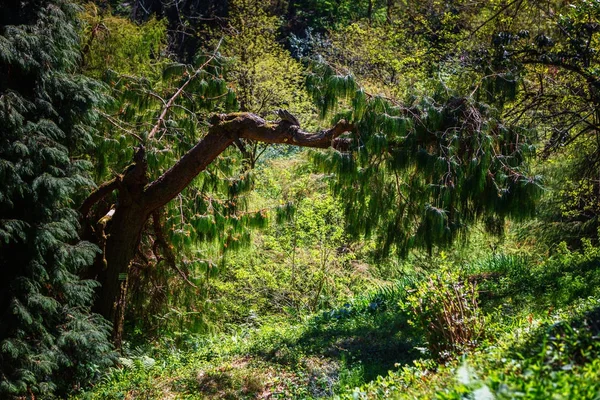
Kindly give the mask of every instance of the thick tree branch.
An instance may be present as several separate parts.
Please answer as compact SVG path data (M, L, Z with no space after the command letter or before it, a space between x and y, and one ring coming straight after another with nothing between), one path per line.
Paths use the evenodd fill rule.
M285 121L278 123L269 122L254 114L248 113L217 114L211 118L211 126L207 135L195 146L182 157L176 164L148 186L145 192L145 203L149 208L149 213L164 205L179 193L220 154L230 145L240 138L273 144L287 144L305 147L322 148L332 147L339 150L348 150L350 143L350 139L340 138L343 133L350 131L355 127L343 119L331 128L314 134L305 132Z
M95 204L114 191L119 189L124 185L130 188L136 186L143 188L147 183L147 179L146 175L147 171L147 165L145 159L145 148L141 144L137 149L134 158L134 163L127 167L122 174L102 184L88 196L80 207L79 210L83 217L86 218L92 208Z
M116 177L111 180L106 182L101 185L88 196L81 206L79 210L83 217L87 217L88 214L93 205L118 188L119 181Z

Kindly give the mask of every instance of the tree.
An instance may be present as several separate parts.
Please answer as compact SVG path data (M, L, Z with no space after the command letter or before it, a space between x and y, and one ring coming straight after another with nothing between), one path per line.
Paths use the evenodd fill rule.
M543 236L549 236L551 244L564 239L575 245L582 236L595 239L598 227L600 189L597 172L600 161L597 136L600 128L599 97L600 77L598 73L600 37L600 4L596 1L568 3L556 1L536 1L520 0L499 3L489 8L487 16L472 35L480 45L474 47L468 57L473 68L479 75L481 98L501 109L506 123L513 126L531 126L536 128L534 140L541 144L540 159L553 159L553 163L545 163L546 174L554 179L549 182L555 189L546 199L541 216Z
M131 262L136 252L142 231L149 217L175 197L192 182L194 178L234 142L240 139L254 140L266 143L278 143L309 147L326 148L332 146L341 149L347 146L348 141L338 137L352 128L351 124L344 120L339 121L334 127L315 134L307 133L285 121L273 124L251 113L236 113L232 114L217 114L212 117L210 130L199 143L191 149L174 165L151 183L148 182L147 169L144 146L139 147L134 158L134 163L121 175L103 184L86 199L81 208L82 213L85 217L94 204L114 191L118 191L116 207L110 216L110 227L103 233L107 237L104 249L104 266L98 275L102 285L97 310L115 325L114 337L118 345L122 336L122 328L126 297L127 275Z
M128 289L139 290L140 277L153 269L130 267L152 257L167 260L184 280L194 283L189 270L182 268L172 245L180 242L192 249L194 240L219 237L222 248L234 247L247 235L240 230L246 220L261 223L265 220L263 213L243 214L236 212L237 194L251 187L250 170L232 168L238 158L228 147L233 143L244 153L243 140L323 148L334 147L335 151L316 154L314 158L325 169L336 177L335 189L340 196L355 235L374 235L383 242L383 254L394 250L401 255L415 247L424 247L431 252L434 247L449 245L475 222L485 220L489 228L500 232L505 217L531 215L539 188L537 177L529 177L525 162L532 149L522 131L506 127L498 114L475 98L431 80L427 83L430 94L408 93L404 103L390 97L373 95L359 86L352 75L318 65L309 80L309 87L322 118L331 118L333 127L313 135L286 121L272 122L265 119L269 114L228 113L244 102L245 111L262 111L259 93L270 82L246 63L262 62L264 52L247 48L253 43L247 39L261 31L261 21L274 24L264 13L258 12L252 19L233 18L235 31L224 40L225 52L237 49L229 60L220 57L219 48L212 54L199 53L192 64L173 63L166 68L160 85L147 80L108 74L107 81L118 98L109 117L113 130L100 147L104 147L104 158L115 156L104 144L119 151L122 163L127 154L135 160L123 173L107 181L91 194L81 208L87 224L103 250L103 255L89 274L102 282L97 308L115 324L115 341L120 342ZM206 188L220 185L215 182L224 182L228 198L217 199L207 194ZM241 16L253 1L233 2ZM286 52L276 51L273 64L289 60ZM268 99L268 105L276 105L287 89ZM246 76L261 77L245 85L239 84ZM208 277L212 266L205 260L197 260L204 265ZM219 168L229 171L225 179ZM455 18L449 21L449 29L454 27ZM161 221L167 221L165 236ZM142 144L134 155L133 146ZM178 205L169 201L178 196Z
M425 99L420 108L409 109L394 105L377 96L371 98L348 77L334 75L328 69L321 77L313 80L313 89L325 115L335 107L340 96L345 96L354 107L331 128L315 134L308 133L287 121L271 122L251 113L216 114L211 117L208 131L197 144L181 157L172 167L149 183L144 146L139 147L134 158L135 162L120 175L102 185L88 197L81 208L82 214L86 216L93 205L114 191L118 192L114 210L109 213L110 225L106 224L103 267L98 274L102 286L98 310L116 325L115 338L119 343L125 305L128 270L140 240L140 236L149 217L181 192L230 145L241 139L317 148L334 148L321 161L329 160L330 169L339 174L340 186L355 228L364 233L376 231L379 224L385 224L382 230L386 251L394 243L401 253L414 246L447 245L473 221L485 216L501 221L507 214L524 215L531 212L536 191L536 182L523 174L523 144L515 132L505 130L493 116L484 114L480 106L456 97L439 106ZM160 114L164 116L187 84L183 83ZM163 129L161 117L148 137ZM351 182L357 179L371 182L358 187ZM195 76L185 73L185 82L189 82ZM399 208L389 220L382 217ZM347 132L352 132L352 137L340 137ZM408 185L409 191L405 192L403 185ZM406 219L406 212L414 216Z
M100 315L90 313L93 294L98 282L80 279L78 274L93 261L99 249L90 243L80 241L78 236L79 220L73 205L81 195L83 187L92 183L88 173L90 166L86 155L93 146L91 127L96 119L92 109L100 103L97 83L78 74L78 39L76 27L73 22L78 9L68 1L10 1L4 3L0 21L0 335L0 397L65 394L99 375L100 370L115 361L109 340L110 326Z

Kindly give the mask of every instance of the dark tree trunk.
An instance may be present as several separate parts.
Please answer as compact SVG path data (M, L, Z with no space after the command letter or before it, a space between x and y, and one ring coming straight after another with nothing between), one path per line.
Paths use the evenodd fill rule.
M148 217L143 208L135 204L128 206L118 206L112 220L105 247L105 256L106 267L98 278L102 286L97 303L97 311L114 323L113 338L116 345L120 348L124 312L128 269L138 246L143 228Z
M144 147L139 147L135 155L134 163L127 168L123 175L118 177L114 186L118 191L118 200L114 213L106 224L106 228L102 234L105 238L102 268L99 272L97 278L101 285L101 289L95 307L98 312L113 323L113 339L118 348L121 344L127 282L127 275L130 263L134 256L139 243L142 231L149 214L145 201L144 190L148 181Z
M101 246L104 250L103 258L96 269L94 276L102 284L95 307L98 312L113 323L113 336L116 346L121 345L128 273L130 265L136 253L144 227L150 215L170 201L189 185L192 180L229 146L240 139L246 139L268 143L278 143L309 147L323 148L332 147L342 151L348 149L351 139L338 137L353 129L353 125L343 120L339 121L333 128L314 134L301 131L299 127L291 124L287 121L271 123L251 113L233 113L213 116L208 134L173 166L153 182L147 185L147 168L144 148L140 147L136 153L133 164L120 176L102 185L88 197L80 209L85 219L94 204L113 191L118 190L118 201L109 222L104 222L106 228L100 236L105 238L105 242Z

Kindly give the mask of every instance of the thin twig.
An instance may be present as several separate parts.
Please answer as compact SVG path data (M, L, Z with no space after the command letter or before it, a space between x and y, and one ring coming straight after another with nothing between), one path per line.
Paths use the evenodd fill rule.
M139 135L132 131L123 127L116 119L109 115L103 112L98 110L100 115L106 119L112 125L126 133L132 136L139 141L140 145L144 143L144 141Z
M169 110L172 106L176 99L182 94L184 90L203 70L216 56L222 42L224 38L221 38L218 43L214 51L207 61L203 63L175 93L168 101L165 105L156 123L153 128L150 132L148 136L149 140L153 138L159 130L161 126L164 122L166 116Z

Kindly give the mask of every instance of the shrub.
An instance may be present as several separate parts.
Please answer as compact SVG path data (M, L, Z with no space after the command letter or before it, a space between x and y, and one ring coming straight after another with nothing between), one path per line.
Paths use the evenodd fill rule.
M484 334L484 319L478 305L478 293L476 285L466 280L461 280L457 272L451 270L448 265L442 265L439 271L432 274L416 286L407 297L402 306L411 316L410 323L418 329L422 330L428 344L428 349L433 355L441 360L448 359L454 354L461 353L476 346L479 340Z

